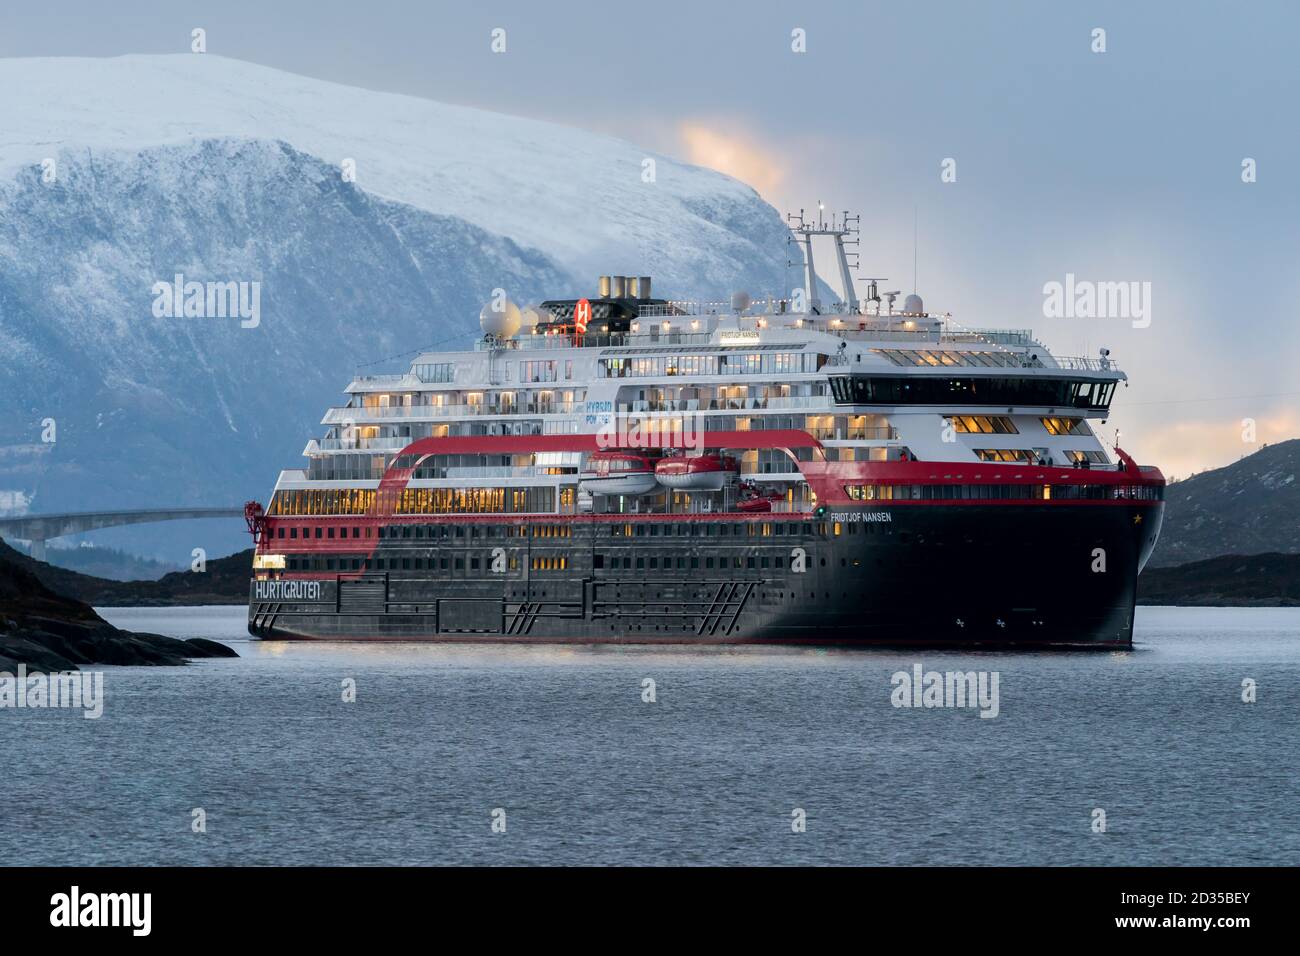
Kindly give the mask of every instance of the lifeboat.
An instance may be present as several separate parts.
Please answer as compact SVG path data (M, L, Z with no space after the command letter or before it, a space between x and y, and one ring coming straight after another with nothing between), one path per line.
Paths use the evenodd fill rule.
M580 490L595 495L643 495L654 491L658 484L655 471L655 458L637 452L618 450L604 450L595 452L588 456L585 468L580 476Z
M724 486L728 479L738 474L738 465L734 458L713 454L696 456L667 458L659 461L654 471L659 484L674 490L703 491L718 491Z
M752 482L744 482L741 486L741 498L735 503L736 510L744 512L772 512L774 502L783 501L785 496L780 493L772 491L764 491Z

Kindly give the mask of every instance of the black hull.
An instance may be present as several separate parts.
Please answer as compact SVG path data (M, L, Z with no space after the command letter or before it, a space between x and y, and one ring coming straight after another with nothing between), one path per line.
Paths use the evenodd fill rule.
M564 539L528 535L469 537L383 540L366 566L386 568L357 575L313 574L312 581L251 583L249 632L264 639L631 644L780 644L862 646L989 646L1122 648L1131 646L1137 576L1155 544L1164 507L1160 501L1023 505L916 504L837 511L823 518L773 514L705 523L709 519L572 523ZM517 523L499 531L528 532Z

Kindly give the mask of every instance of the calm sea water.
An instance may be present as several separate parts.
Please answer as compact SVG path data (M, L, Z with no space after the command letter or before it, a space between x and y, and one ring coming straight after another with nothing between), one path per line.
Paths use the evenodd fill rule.
M246 638L243 608L104 609L104 616L121 627L227 641L242 657L175 668L105 668L106 710L98 721L67 711L0 710L0 861L33 864L741 864L1300 864L1300 824L1294 812L1300 773L1300 609L1139 609L1137 649L1107 654L915 653L758 649L658 649L261 643ZM1000 715L982 720L974 710L894 708L890 676L919 662L927 669L998 671ZM1258 702L1242 703L1244 678L1257 681ZM193 809L206 811L206 834L190 831ZM1095 808L1106 811L1107 832L1091 832ZM806 833L791 832L795 808L806 811ZM642 702L644 678L655 680L656 703ZM356 702L343 702L342 682L355 680ZM491 831L496 808L505 810L506 832Z

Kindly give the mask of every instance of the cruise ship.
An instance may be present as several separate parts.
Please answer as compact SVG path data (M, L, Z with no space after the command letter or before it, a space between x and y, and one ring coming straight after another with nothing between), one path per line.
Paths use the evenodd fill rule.
M246 513L255 544L248 630L263 639L1073 647L1120 648L1131 646L1137 576L1157 542L1166 480L1101 437L1123 374L1104 348L1096 358L1054 356L1027 330L968 328L870 280L859 298L852 273L850 216L806 222L800 214L790 236L802 246L804 286L780 297L714 303L654 297L649 276L600 276L591 293L521 307L500 296L483 308L482 335L469 350L420 353L401 374L358 376L305 449L306 468L282 471L267 506L250 501ZM830 238L839 268L844 301L823 301L812 251Z

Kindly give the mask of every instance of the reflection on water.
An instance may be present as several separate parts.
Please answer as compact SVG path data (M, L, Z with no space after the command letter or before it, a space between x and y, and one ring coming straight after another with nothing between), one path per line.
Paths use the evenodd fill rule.
M61 711L0 711L0 735L9 764L25 772L0 776L0 805L9 808L0 844L7 860L35 863L1000 863L1021 864L1300 863L1300 834L1291 811L1300 756L1300 609L1138 609L1138 646L1131 652L1081 654L783 649L259 642L248 638L242 607L103 609L122 628L229 641L242 657L175 668L105 668L105 717L95 722ZM966 709L897 709L890 704L891 675L920 663L927 670L998 671L1001 702L996 720ZM208 833L189 832L194 807L208 811ZM490 813L506 808L508 832L492 834ZM1108 833L1090 832L1093 809L1106 809ZM791 811L807 810L807 833L791 833ZM1257 681L1257 703L1241 702L1242 680ZM356 703L342 701L348 680L356 682ZM654 703L642 701L646 678L654 680Z

